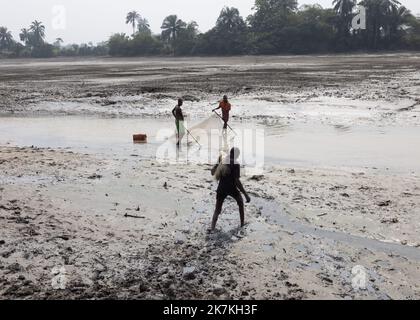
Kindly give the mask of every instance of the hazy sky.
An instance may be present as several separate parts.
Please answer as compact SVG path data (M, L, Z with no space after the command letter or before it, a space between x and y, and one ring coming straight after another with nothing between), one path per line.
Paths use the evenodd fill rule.
M158 33L163 19L170 14L176 14L185 21L194 20L198 22L201 31L206 31L214 26L216 20L223 6L233 6L240 9L241 14L245 17L252 13L253 0L122 0L118 1L112 0L42 0L38 1L30 0L4 0L0 12L0 26L6 26L11 30L15 39L19 38L18 34L21 28L26 27L35 19L42 21L46 25L47 39L50 43L59 36L67 43L97 42L106 40L112 33L123 32L131 34L131 28L125 24L125 18L128 11L135 10L148 19L151 25L153 32ZM399 0L402 4L409 8L414 14L420 13L420 0ZM331 7L332 0L300 0L298 5L318 3L325 7Z

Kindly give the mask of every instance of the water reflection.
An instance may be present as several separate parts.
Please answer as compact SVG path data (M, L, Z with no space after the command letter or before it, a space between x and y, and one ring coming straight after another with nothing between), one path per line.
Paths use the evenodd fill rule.
M420 172L420 148L418 148L418 138L420 134L420 127L413 126L399 127L395 126L385 127L363 126L339 124L333 126L325 124L300 124L288 125L284 119L271 120L265 119L265 122L251 123L232 122L232 125L238 133L254 128L264 130L263 138L265 163L298 166L324 166L376 168L408 172ZM201 149L194 143L188 147L184 146L176 155L176 147L170 140L161 142L157 138L158 132L163 129L168 131L168 137L176 131L172 120L120 118L69 117L0 117L0 144L10 143L21 146L30 146L58 148L68 148L85 153L97 153L110 156L127 157L134 155L140 158L156 158L158 149L166 142L168 151L173 149L176 159L184 159L189 162L199 158L208 163L213 163L217 160L220 150L227 152L232 145L243 142L233 139L231 134L223 135L221 131L207 132L201 137L197 132L192 133L200 138ZM132 135L139 132L148 134L148 143L143 145L133 145ZM218 141L217 147L212 149L209 141ZM246 138L246 142L251 144L251 138Z

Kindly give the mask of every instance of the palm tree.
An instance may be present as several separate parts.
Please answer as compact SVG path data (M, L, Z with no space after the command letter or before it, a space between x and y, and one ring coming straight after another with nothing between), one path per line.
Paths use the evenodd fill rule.
M354 7L356 6L357 0L333 0L333 4L335 12L340 16L343 17L347 16L352 15Z
M402 4L397 0L363 0L360 4L364 6L367 10L368 43L372 48L376 49L382 34L389 30L389 24L388 17L392 11L398 8Z
M391 9L388 14L388 18L387 21L388 27L387 31L389 38L390 41L393 41L394 38L398 38L398 33L404 25L409 23L410 19L413 17L410 11L405 6L402 6L398 7L391 7Z
M396 0L383 0L384 6L388 8L389 9L393 8L393 7L395 8L401 6L401 5L400 1Z
M357 0L333 0L334 11L336 12L338 20L336 24L338 29L338 34L342 41L349 36L350 26L351 26L351 22L353 15L353 11L357 3Z
M26 44L29 42L30 34L30 33L26 28L22 28L24 29L21 29L21 33L19 34L20 40Z
M133 36L135 33L136 26L138 21L141 17L139 13L135 11L132 11L128 13L126 17L126 24L131 24L133 29Z
M35 20L31 25L29 30L33 33L35 44L35 45L39 45L43 44L45 36L45 26L40 22L36 20Z
M11 31L10 31L5 27L0 27L0 49L6 49L10 47L10 46L13 42L13 37Z
M241 17L238 9L234 8L225 7L221 12L216 24L217 28L221 31L231 32L231 31L240 29L245 27L245 23L242 17Z
M164 19L163 23L161 27L162 31L162 37L163 39L173 43L176 39L181 31L186 28L187 24L183 21L180 19L178 19L177 15L170 15Z
M143 18L144 17L139 17L137 21L137 29L139 33L144 34L151 34L150 25L147 19Z

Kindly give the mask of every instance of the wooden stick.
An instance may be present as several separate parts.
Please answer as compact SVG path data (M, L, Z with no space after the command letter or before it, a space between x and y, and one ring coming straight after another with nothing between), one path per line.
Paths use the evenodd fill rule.
M125 213L124 217L129 218L127 217L133 218L140 219L144 219L146 218L142 216L138 216L130 215L126 213Z

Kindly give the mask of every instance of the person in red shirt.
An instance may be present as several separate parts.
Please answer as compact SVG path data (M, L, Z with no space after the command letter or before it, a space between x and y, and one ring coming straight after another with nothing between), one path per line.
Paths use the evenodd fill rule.
M228 100L228 97L225 95L220 103L218 108L214 109L213 112L217 110L222 109L222 117L224 122L224 126L223 129L227 131L229 119L231 108L232 107Z

